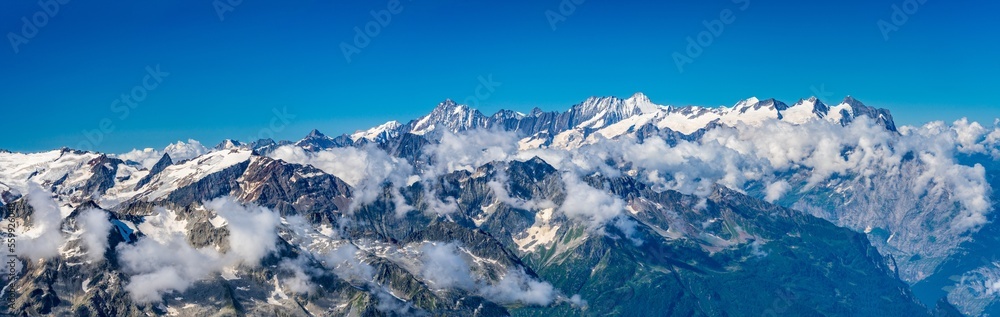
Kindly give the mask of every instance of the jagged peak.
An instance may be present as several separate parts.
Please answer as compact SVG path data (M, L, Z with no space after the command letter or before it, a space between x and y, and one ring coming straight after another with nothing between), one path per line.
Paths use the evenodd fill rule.
M528 163L535 164L550 165L545 160L540 157L536 155L529 159L523 162Z
M846 104L852 106L852 107L861 106L865 106L862 102L856 99L850 95L849 95L845 97L845 98L842 102L842 104Z
M466 108L468 107L457 103L453 100L449 98L441 102L435 107L434 111L446 111L456 109Z
M240 142L232 139L226 139L224 140L214 147L215 150L219 150L234 149L242 147L244 145Z
M646 95L641 92L637 92L624 101L629 106L639 109L640 113L651 113L656 111L660 106L653 103Z
M502 109L497 112L490 117L496 119L514 118L519 119L527 116L527 115L521 112L510 110Z
M760 101L756 96L752 96L748 98L740 101L735 105L734 104L734 108L739 108L746 107L758 104Z
M762 101L758 104L762 107L772 107L777 110L782 111L780 110L785 110L789 107L788 106L787 104L781 101L777 100L773 98L769 98L767 99Z
M326 135L321 132L317 129L314 129L309 132L309 133L305 138L309 139L320 138L326 138Z
M811 96L811 97L803 99L801 99L792 106L796 106L808 104L812 105L817 108L824 108L828 106L821 100L817 97L815 96Z
M157 164L157 165L161 163L162 162L170 162L164 164L172 164L172 159L169 153L164 153L161 157Z
M631 100L637 102L642 102L651 103L650 99L644 93L640 92L636 92L630 97L625 100Z
M596 113L605 110L609 110L618 112L635 113L648 113L656 111L660 106L653 104L647 96L641 92L637 92L627 99L623 99L613 96L602 96L604 97L593 96L588 98L583 102L572 107L571 109L585 113Z
M438 107L440 107L445 106L445 107L458 105L455 101L449 98L446 98L445 100L440 103L439 103Z

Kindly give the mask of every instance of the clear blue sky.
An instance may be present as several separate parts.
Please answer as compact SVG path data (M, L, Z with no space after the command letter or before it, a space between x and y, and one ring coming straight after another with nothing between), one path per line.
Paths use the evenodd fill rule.
M545 11L559 12L559 0L402 0L402 9L348 64L340 43L354 43L355 29L373 20L370 10L385 10L390 1L243 0L220 18L211 1L144 1L72 1L60 6L44 25L14 52L10 33L22 36L23 18L45 11L34 1L6 1L0 11L0 28L7 40L0 46L0 149L36 151L80 144L107 117L115 129L93 145L96 150L117 152L194 138L210 145L224 138L246 139L269 125L275 115L271 109L283 109L295 116L275 137L297 140L314 127L334 136L394 119L404 121L426 113L445 97L461 101L474 94L481 75L502 84L478 106L487 114L501 108L527 111L536 106L559 111L592 95L628 96L640 90L660 104L730 105L748 96L773 97L790 102L813 95L837 102L849 94L870 105L889 108L903 125L936 120L952 121L964 116L989 124L997 117L1000 65L1000 3L990 0L926 1L885 39L876 22L891 19L896 0L786 1L752 0L746 10L732 1L626 1L586 0L552 29ZM728 8L735 19L680 73L672 54L687 49L687 38L706 30L703 21L716 19ZM114 100L142 84L149 66L168 73L126 117Z

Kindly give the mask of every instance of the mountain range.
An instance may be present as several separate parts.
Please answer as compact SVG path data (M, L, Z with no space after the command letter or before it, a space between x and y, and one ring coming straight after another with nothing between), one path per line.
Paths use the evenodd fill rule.
M996 223L994 186L1000 185L1000 130L964 120L898 127L889 111L867 106L850 96L833 106L811 97L790 105L773 99L748 98L730 107L663 106L638 93L628 98L593 97L564 111L500 111L490 116L447 99L426 115L403 124L394 120L370 129L332 137L315 130L299 140L226 140L211 149L194 140L165 147L114 154L62 149L39 153L0 152L0 204L5 226L12 226L16 275L0 296L13 299L5 307L15 315L344 316L629 316L890 315L981 316L1000 315L1000 227Z

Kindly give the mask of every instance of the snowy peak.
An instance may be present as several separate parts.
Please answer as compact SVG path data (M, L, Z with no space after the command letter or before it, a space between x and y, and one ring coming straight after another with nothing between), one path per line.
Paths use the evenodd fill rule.
M789 108L782 112L782 120L788 122L795 124L802 124L811 121L826 118L828 115L830 108L817 98L815 97L811 97L808 99L801 99Z
M732 110L741 113L745 113L749 111L758 111L762 110L778 112L788 109L787 104L772 98L761 100L755 97L752 97L741 101L734 105Z
M750 98L737 102L733 107L733 109L737 111L744 112L748 109L753 107L760 103L760 100L756 97L750 97Z
M852 122L858 117L865 116L884 126L891 131L897 131L892 115L887 109L879 109L867 106L862 103L851 96L847 96L842 103L835 107L831 108L831 118L836 118L843 126Z
M309 139L323 139L328 137L317 129L314 129L310 131L310 133L304 138Z
M845 97L845 98L842 102L842 104L846 104L851 106L852 107L865 107L865 105L861 102L852 97L852 96L849 95Z
M351 135L351 141L357 142L363 139L373 142L381 143L398 136L403 125L397 121L390 121L376 127L363 131L358 131Z
M224 140L214 147L215 150L219 150L236 149L241 147L244 145L240 142L235 140L229 139L225 139L227 140Z
M454 133L475 129L497 129L520 133L531 139L528 143L537 145L562 144L561 140L586 140L596 133L606 138L665 129L687 135L717 126L744 126L757 127L776 121L798 124L821 120L842 125L850 124L858 116L867 116L894 132L896 128L888 111L869 107L852 97L847 97L841 104L831 107L815 97L800 100L791 106L774 98L762 99L751 97L740 101L730 107L709 107L691 106L679 107L656 105L644 94L639 92L625 99L611 96L605 97L591 97L563 112L555 111L545 111L537 107L527 114L509 110L501 110L488 117L477 110L449 99L439 103L429 114L404 124L394 121L333 139L325 136L315 130L296 144L308 150L315 150L367 142L386 143L408 133L416 135L447 131Z
M570 120L571 126L579 128L596 129L610 126L628 118L639 115L656 113L666 110L666 107L653 104L643 93L637 93L627 99L622 99L615 97L592 97L580 104L573 106L570 110Z
M296 142L295 145L307 150L311 151L315 151L327 148L336 147L338 144L332 139L315 129L302 139Z
M650 100L644 93L638 92L632 96L624 101L628 108L633 108L638 109L640 113L644 114L653 113L659 110L662 106L657 105L650 101Z
M410 133L421 135L431 132L440 128L452 132L458 132L471 129L486 127L488 118L478 111L467 106L458 104L450 99L448 99L441 103L429 114L408 124Z

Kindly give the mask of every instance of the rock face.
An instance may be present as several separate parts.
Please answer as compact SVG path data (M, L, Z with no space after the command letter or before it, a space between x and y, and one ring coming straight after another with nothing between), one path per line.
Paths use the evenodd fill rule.
M442 175L435 181L416 183L402 190L416 209L399 217L388 192L376 201L351 213L346 212L351 189L337 178L310 167L255 156L172 191L162 199L143 204L138 201L109 212L109 219L137 224L150 221L157 209L168 208L175 221L182 222L188 244L195 248L214 248L226 253L233 248L226 225L218 226L214 212L201 203L228 194L243 202L267 207L288 219L301 215L306 225L282 224L276 250L258 263L235 266L233 276L207 274L183 290L174 290L153 303L137 302L129 292L137 278L123 266L123 247L149 238L141 225L131 237L109 231L107 254L100 260L86 260L85 244L71 238L61 255L37 262L24 260L24 273L14 285L19 298L12 310L29 314L119 315L124 314L202 314L220 312L224 315L284 314L288 315L345 314L349 315L426 313L478 316L533 315L636 315L653 308L676 315L760 315L770 311L821 314L876 312L888 314L927 314L863 235L839 228L823 220L765 203L720 187L706 200L673 192L656 192L631 177L592 177L585 182L607 188L609 193L626 201L634 212L621 220L632 222L632 228L613 225L592 228L551 211L513 206L500 200L549 200L559 205L567 196L560 172L540 159L487 164L472 173L462 171ZM455 243L455 252L468 257L472 272L483 285L498 284L505 277L524 272L525 281L550 284L554 291L520 302L472 286L441 289L427 278L426 269L412 262L407 251L430 242ZM322 258L322 244L356 245L355 264L371 269L370 281L353 279ZM296 276L282 265L288 261L299 261L314 287L310 293L294 294L290 281ZM436 216L421 202L442 197L455 197L455 212ZM32 206L23 197L4 207L4 213L32 222ZM62 221L63 231L77 232L83 206ZM776 295L795 299L786 305L771 306ZM336 239L322 233L323 228L340 228ZM824 297L839 290L836 303ZM426 197L430 185L438 197ZM551 233L532 229L549 228Z
M851 98L831 107L812 97L790 106L777 100L747 99L730 108L664 107L639 94L627 99L593 97L565 112L499 112L490 116L447 100L426 116L405 124L393 122L333 139L315 130L298 142L263 140L249 143L227 140L208 153L175 163L168 154L147 170L105 154L65 150L34 154L0 153L0 210L7 224L15 218L20 248L14 251L19 273L6 291L16 300L7 309L16 315L323 316L632 316L654 314L669 316L907 316L984 314L997 306L988 296L998 267L992 262L968 263L962 252L991 256L990 224L973 241L967 233L936 229L951 224L950 214L927 212L955 209L948 196L908 192L901 188L928 176L915 154L900 158L896 174L873 178L848 170L817 182L796 167L764 171L751 164L741 175L775 173L780 179L758 178L733 185L721 164L735 156L705 139L739 142L743 129L763 129L777 122L843 127L870 123L889 138L902 135L887 111L870 108ZM927 291L917 276L940 267L951 276L967 276L961 290ZM845 146L834 151L845 158L864 148ZM1000 167L978 156L992 178ZM688 160L702 151L713 151L705 161ZM933 274L927 282L942 283L949 278ZM783 181L783 195L774 196L777 180ZM924 232L950 233L927 238Z

